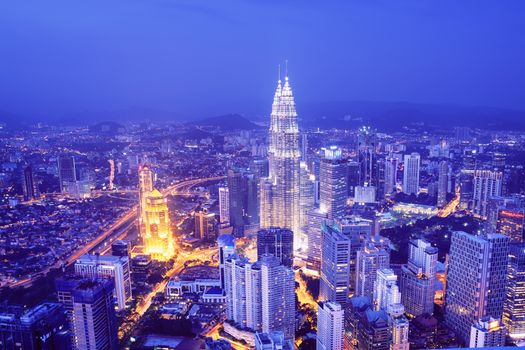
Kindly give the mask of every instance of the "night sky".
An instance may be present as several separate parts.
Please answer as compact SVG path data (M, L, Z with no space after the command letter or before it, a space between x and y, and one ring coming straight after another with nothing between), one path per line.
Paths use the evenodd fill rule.
M70 113L124 109L135 106L179 113L184 118L198 118L232 112L268 114L277 77L277 65L288 59L290 76L298 104L305 102L368 100L491 106L525 110L525 0L359 0L355 1L271 0L224 1L220 0L3 0L0 4L0 110L23 115L54 118Z

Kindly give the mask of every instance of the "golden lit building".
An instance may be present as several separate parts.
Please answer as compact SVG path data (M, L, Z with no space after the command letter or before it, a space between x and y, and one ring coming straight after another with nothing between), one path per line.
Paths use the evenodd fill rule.
M158 190L154 189L146 197L142 220L144 229L144 249L145 253L151 255L152 259L163 261L170 259L174 254L174 245L173 238L170 227L169 213L166 199Z
M138 211L139 219L139 236L145 245L144 239L145 233L144 220L145 216L146 200L148 196L153 190L153 172L150 167L146 165L139 166L138 174L139 176L139 213Z

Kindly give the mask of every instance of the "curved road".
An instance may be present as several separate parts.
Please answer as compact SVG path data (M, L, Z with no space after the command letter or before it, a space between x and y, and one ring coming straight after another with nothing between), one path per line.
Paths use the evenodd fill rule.
M104 232L82 247L72 253L65 261L61 260L30 277L18 281L10 285L9 288L20 287L28 287L32 285L34 281L43 276L48 274L53 269L57 269L64 265L68 266L72 264L83 255L87 254L113 236L115 232L119 232L119 237L125 236L130 227L134 224L137 219L137 213L138 205L135 205L106 229ZM224 176L218 176L216 177L202 178L186 180L169 186L165 189L161 191L163 195L186 195L190 193L191 188L204 183L214 181L224 180Z

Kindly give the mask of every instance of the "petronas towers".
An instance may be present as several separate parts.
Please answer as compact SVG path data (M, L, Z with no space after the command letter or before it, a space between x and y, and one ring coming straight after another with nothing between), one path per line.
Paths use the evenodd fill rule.
M294 233L294 241L298 242L300 231L300 208L299 204L300 182L300 161L299 132L294 98L287 75L283 84L279 79L273 102L269 135L269 148L268 152L269 164L269 177L262 180L261 185L261 203L260 207L261 227L265 228L274 226L291 229Z

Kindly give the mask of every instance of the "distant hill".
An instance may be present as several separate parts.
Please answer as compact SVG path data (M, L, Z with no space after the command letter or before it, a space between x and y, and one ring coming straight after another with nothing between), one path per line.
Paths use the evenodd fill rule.
M125 131L125 127L119 123L108 121L105 122L102 122L89 126L89 131L91 132L98 133L115 134L120 133Z
M507 109L490 107L472 107L449 105L438 105L401 102L350 101L348 102L329 102L305 105L298 111L301 117L300 125L304 127L339 128L353 128L363 125L370 125L384 131L396 131L405 126L412 126L423 123L427 127L448 128L458 126L463 126L487 129L502 130L525 130L525 111L519 111Z
M207 127L215 127L220 128L225 131L242 130L246 130L259 129L263 127L254 123L250 121L244 117L238 114L228 114L225 115L207 118L196 121L189 122L187 125Z

